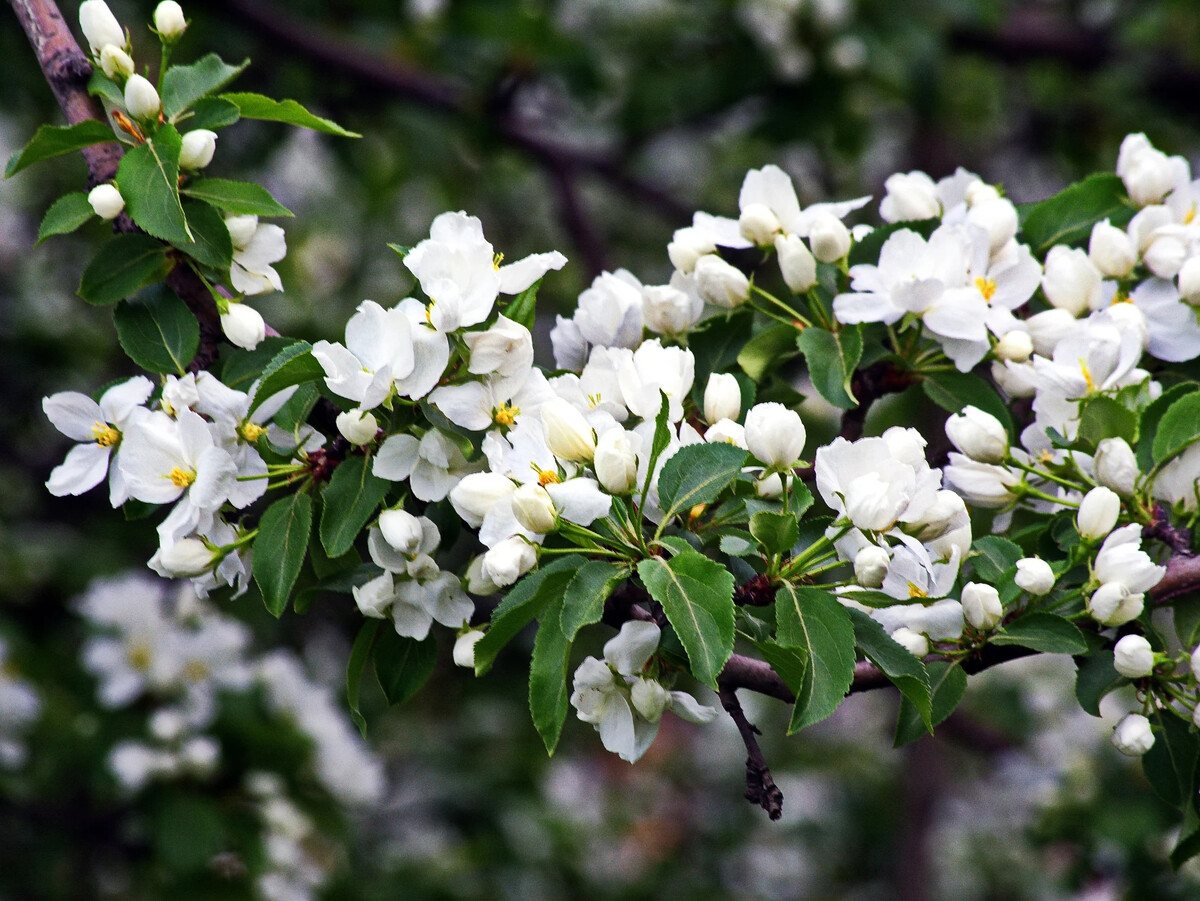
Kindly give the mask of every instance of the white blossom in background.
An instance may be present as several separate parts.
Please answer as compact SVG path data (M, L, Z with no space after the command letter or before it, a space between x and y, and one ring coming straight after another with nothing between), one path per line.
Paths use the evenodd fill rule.
M39 715L41 708L40 697L31 684L21 677L12 663L6 643L0 637L0 769L13 769L22 765L28 757L28 748L25 741L26 735Z

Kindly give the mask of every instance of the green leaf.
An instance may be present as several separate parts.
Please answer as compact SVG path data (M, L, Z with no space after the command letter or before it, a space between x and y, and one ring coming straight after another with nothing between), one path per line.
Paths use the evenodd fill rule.
M352 719L365 740L367 733L367 724L359 709L359 701L362 676L372 651L376 635L382 620L372 618L365 620L359 630L350 652L347 664L347 702Z
M294 100L277 101L258 94L250 93L227 93L220 97L237 105L241 116L247 118L274 121L308 128L318 131L343 137L362 137L357 133L349 131L329 120L315 116Z
M766 374L776 368L781 362L797 353L797 329L790 325L778 324L767 328L747 341L738 354L737 361L745 373L756 382L761 382Z
M931 692L931 715L929 721L930 726L935 727L946 719L958 705L965 693L967 682L967 676L958 665L940 661L932 661L926 664ZM900 747L928 734L926 726L917 710L905 696L900 705L893 747Z
M929 682L929 675L924 663L892 639L878 622L862 611L847 609L853 625L856 645L863 650L864 655L892 681L916 712L927 731L932 732L932 698Z
M158 241L146 235L126 234L117 236L105 244L84 270L78 291L79 295L91 305L110 306L133 294L146 283L159 280L165 273L165 247Z
M815 327L810 327L799 333L796 342L798 348L805 357L812 383L822 397L840 409L850 409L859 404L851 389L851 379L862 357L863 347L862 330L860 326L847 326L837 333Z
M229 66L214 53L210 53L193 64L169 67L163 78L161 97L164 116L173 123L178 116L206 95L221 88L230 82L250 64L248 59L237 66Z
M719 443L703 443L682 447L664 464L658 480L659 504L668 520L698 505L712 502L739 475L748 455L746 451L731 444Z
M1128 440L1130 444L1137 445L1138 414L1112 398L1102 395L1086 397L1080 404L1081 413L1077 436L1094 448L1105 438L1118 437Z
M87 89L89 95L99 97L108 101L115 107L124 108L124 98L122 88L102 73L98 68L93 70L88 82Z
M659 602L687 653L692 674L700 681L716 690L716 680L733 651L734 631L733 577L725 567L690 549L667 560L652 558L638 562L638 574L652 597Z
M181 192L186 196L202 201L229 213L238 215L279 216L292 217L293 213L277 202L267 190L254 183L212 178L192 180Z
M568 708L569 690L567 686L567 673L572 642L564 633L561 622L565 607L563 597L557 597L547 606L540 618L530 665L529 702L532 719L549 755L553 755L559 740Z
M782 647L798 649L806 659L806 666L788 729L788 735L824 719L836 709L848 692L854 676L855 660L855 639L854 628L846 608L825 590L783 583L777 590L775 604L777 641Z
M1194 802L1183 804L1183 820L1178 839L1174 848L1170 854L1171 865L1177 870L1190 859L1200 853L1200 815Z
M1154 744L1142 758L1143 771L1152 788L1167 804L1177 808L1186 803L1194 803L1197 762L1200 757L1200 738L1190 726L1179 717L1167 711L1157 710L1152 715L1152 721L1156 727Z
M33 138L19 151L11 156L6 166L5 177L10 177L28 166L41 160L69 153L100 143L113 142L117 139L111 127L105 122L94 120L86 120L70 126L55 126L43 125L38 128Z
M1077 670L1075 686L1075 695L1082 709L1094 717L1101 717L1099 705L1102 698L1109 692L1127 681L1114 670L1114 653L1110 650L1100 650L1076 658Z
M90 204L85 193L73 192L63 196L54 202L43 218L39 228L37 241L38 245L51 236L71 233L94 217L95 213Z
M582 556L568 555L527 575L515 584L492 613L491 621L484 636L475 646L475 675L483 675L490 669L498 652L545 608L554 599L560 597L580 566L586 562Z
M665 392L660 389L660 409L655 418L655 427L651 447L646 476L641 493L643 506L649 494L650 485L655 477L658 461L663 451L669 443L671 438L671 431L668 420L669 416L669 400Z
M320 537L326 552L333 558L348 551L387 493L391 483L375 477L370 473L370 460L367 456L349 456L338 465L324 490L320 526Z
M401 705L413 697L428 680L435 667L437 658L437 643L431 636L422 641L398 635L393 629L386 628L379 634L374 647L374 661L376 676L386 698L391 705Z
M1153 437L1153 456L1155 464L1161 464L1176 456L1200 438L1200 394L1189 393L1176 400L1163 414Z
M752 516L749 523L750 532L766 553L772 555L780 555L789 552L798 540L799 532L797 517L791 512L774 513L767 511L761 511Z
M304 341L298 341L289 345L277 354L263 370L261 380L249 407L248 415L253 413L263 402L283 390L294 385L315 381L324 378L325 373L319 362L311 355L312 345Z
M122 301L114 309L114 320L120 345L127 355L140 366L150 371L184 376L187 365L194 357L199 346L199 327L194 315L183 301L164 285L156 285L128 300Z
M191 244L194 239L188 226L178 192L179 160L182 138L172 125L161 125L147 142L127 151L120 162L116 181L126 202L125 211L136 224L149 234L178 246Z
M711 373L725 371L736 363L739 351L750 340L752 333L753 315L748 310L723 316L715 316L707 320L704 328L688 333L688 348L692 352L695 362L694 395L698 405L702 405L703 394Z
M509 302L503 313L509 319L523 326L527 329L532 330L536 311L536 299L542 281L541 277L539 279Z
M975 540L970 558L975 575L979 580L993 585L998 583L1007 570L1013 567L1017 561L1025 556L1020 546L1007 539L992 535L986 535Z
M220 808L214 799L195 795L183 788L160 797L161 803L152 804L153 814L150 820L149 836L153 846L155 857L177 875L192 874L193 879L198 877L216 854L226 847L228 839L225 833L225 822Z
M260 589L266 609L276 618L282 615L305 558L312 522L312 497L304 492L299 491L273 502L261 517L253 552L253 576Z
M190 116L180 118L181 123L185 122L189 131L199 129L217 130L235 124L240 118L239 108L234 104L218 97L206 97L192 104Z
M993 388L981 378L973 374L952 371L931 373L922 381L922 389L928 398L940 407L951 413L958 413L968 405L974 406L996 417L1011 435L1013 431L1011 416L1007 407Z
M1173 600L1173 617L1176 633L1182 646L1188 648L1195 648L1200 642L1200 595L1194 592L1187 595Z
M561 619L562 631L568 641L573 641L580 629L600 621L606 599L629 573L628 567L601 561L588 561L574 573L565 591Z
M1032 612L1009 623L989 640L992 644L1022 646L1044 653L1085 654L1088 650L1088 645L1079 629L1064 617L1044 612Z
M1154 465L1153 443L1161 421L1166 412L1178 400L1200 389L1200 384L1193 382L1186 382L1172 387L1164 391L1162 395L1149 404L1142 413L1138 431L1139 439L1136 451L1140 470L1147 473Z
M185 199L182 203L194 240L182 243L171 241L173 245L203 265L222 271L226 270L231 266L233 251L232 240L227 226L221 214L212 206L195 200Z
M1088 241L1095 223L1107 218L1115 227L1124 227L1132 217L1134 210L1128 203L1124 186L1120 178L1111 172L1093 175L1038 203L1022 208L1021 233L1036 255L1042 257L1054 244L1068 244L1081 245Z
M791 484L788 488L788 497L786 509L799 520L814 502L814 498L809 488L797 479L793 479Z

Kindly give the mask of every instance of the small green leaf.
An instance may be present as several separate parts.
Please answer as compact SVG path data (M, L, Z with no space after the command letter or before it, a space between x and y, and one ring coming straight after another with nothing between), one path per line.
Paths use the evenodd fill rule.
M413 697L427 682L435 667L437 658L437 644L432 635L422 641L398 635L393 629L385 628L379 633L374 646L374 662L377 679L389 703L394 706L403 704Z
M171 66L164 75L161 96L164 117L174 123L178 116L206 95L223 87L231 81L249 65L248 59L237 66L229 66L214 53L210 53L191 65Z
M1200 393L1189 393L1176 400L1163 414L1153 437L1153 455L1155 464L1161 464L1175 457L1200 438Z
M5 177L10 177L30 165L41 160L69 153L100 143L113 142L117 140L112 129L107 123L94 120L86 120L70 126L55 126L43 125L38 128L33 138L19 151L11 156L6 166Z
M315 116L294 100L277 101L255 93L227 93L220 97L237 105L241 116L245 118L273 121L309 128L318 131L343 137L362 137L357 133L348 131L330 120Z
M1124 227L1132 217L1134 210L1127 200L1124 186L1120 178L1111 172L1090 176L1045 200L1022 208L1021 233L1036 255L1041 257L1055 244L1084 244L1089 238L1095 223L1108 218L1114 226Z
M998 536L988 535L976 539L972 546L970 560L978 580L996 585L1007 570L1013 567L1017 561L1025 556L1021 548L1013 542Z
M855 664L855 639L854 628L846 608L825 590L785 583L777 588L775 604L777 641L782 647L796 649L806 658L806 666L788 729L788 735L822 720L833 712L845 697L853 680Z
M324 490L320 526L320 537L326 552L333 558L348 551L387 493L391 484L370 474L370 460L367 456L349 456L338 465Z
M726 568L692 549L678 554L667 561L655 557L638 563L638 574L653 599L659 602L687 653L692 673L697 679L716 690L716 680L733 651L734 631L733 577Z
M118 303L114 311L114 320L121 347L134 362L145 369L154 372L184 376L187 365L194 357L199 346L199 327L194 315L180 298L164 285L155 285L132 298Z
M160 126L147 142L127 151L120 162L116 181L126 202L125 211L136 224L149 234L178 246L191 244L194 238L188 226L178 192L179 158L181 150L181 136L171 124Z
M229 213L237 215L280 216L290 217L294 214L276 201L266 189L254 183L211 178L193 180L180 192L186 196L202 201Z
M563 594L578 568L586 562L584 557L569 554L525 576L510 589L492 614L491 621L484 636L475 646L475 675L483 675L490 669L498 652L545 608L553 600Z
M790 512L772 513L765 510L752 515L749 524L749 531L768 555L779 555L788 553L795 544L799 536L798 522L796 516Z
M924 663L890 637L876 620L859 610L848 609L854 629L856 643L866 657L892 681L917 713L926 729L932 733L932 699L929 682L929 675Z
M516 296L513 300L509 302L504 311L505 317L523 326L527 329L532 330L536 311L536 299L542 281L540 277L536 282Z
M1194 804L1197 762L1200 757L1200 738L1192 728L1179 717L1167 711L1157 710L1152 715L1152 722L1156 727L1154 744L1142 758L1143 770L1150 785L1163 801L1177 808L1186 802Z
M1076 436L1094 448L1104 439L1112 437L1124 438L1136 446L1138 419L1137 413L1110 397L1102 395L1086 397L1080 404L1080 421Z
M671 440L671 431L668 420L669 416L669 400L665 392L660 389L660 409L655 418L655 426L648 463L646 476L641 492L643 506L649 494L650 486L655 477L659 458Z
M304 341L298 341L289 345L277 354L263 370L261 380L252 400L248 411L251 415L263 402L283 390L294 385L315 381L324 378L325 373L319 362L311 355L312 345Z
M1079 629L1064 617L1044 612L1032 612L1009 623L989 640L992 644L1022 646L1044 653L1085 654L1088 650L1088 645Z
M232 262L233 249L231 236L224 219L214 207L196 200L186 199L181 202L194 240L183 243L172 242L173 245L203 265L222 271L227 270Z
M93 70L88 82L87 89L89 95L99 97L110 102L116 108L124 108L124 98L122 88L102 73L98 68Z
M253 551L253 576L260 589L266 609L275 617L281 616L303 565L312 524L312 497L304 492L299 491L274 502L261 517Z
M838 408L847 410L857 406L858 402L851 389L851 379L862 357L863 341L861 326L847 326L837 333L815 327L810 327L799 333L796 341L798 349L804 355L813 384L822 397Z
M383 621L371 618L364 621L359 630L350 652L347 664L347 702L352 719L365 740L367 733L367 724L359 709L359 701L362 676L367 663L370 659L377 631Z
M1007 407L993 388L981 378L971 373L953 371L928 374L922 383L922 391L938 406L951 413L958 413L968 405L974 406L996 417L1011 436L1013 429L1011 416Z
M695 506L715 501L723 490L739 475L748 455L746 451L733 445L724 443L702 443L682 447L665 462L658 480L659 504L668 520L689 510Z
M1200 384L1193 382L1186 382L1174 386L1166 390L1143 410L1138 430L1139 439L1136 451L1140 470L1148 472L1155 462L1153 450L1154 442L1160 423L1167 410L1182 398L1200 389Z
M165 274L165 247L158 241L146 235L128 234L117 236L105 244L84 270L78 291L79 295L91 305L110 306L131 295L149 282L156 281Z
M1082 709L1091 715L1097 717L1101 716L1099 705L1102 698L1109 692L1127 681L1114 670L1114 653L1109 650L1101 650L1076 658L1077 669L1075 688L1075 695Z
M791 325L779 324L767 328L750 338L738 353L737 360L743 371L756 382L761 382L766 374L774 369L782 362L798 353L797 343L797 329Z
M935 727L946 719L958 705L965 693L967 682L967 676L958 665L940 661L931 661L925 665L928 673L931 692L931 715L929 721L930 726ZM903 698L900 705L894 741L894 747L900 747L928 734L926 726L917 710L907 698Z
M549 755L553 755L558 743L568 707L567 671L572 643L562 629L561 620L564 609L563 597L552 600L541 615L530 665L529 702L532 719Z
M562 631L568 641L573 641L580 629L600 621L606 599L629 573L628 567L601 561L588 561L575 572L564 593L561 621Z
M205 97L192 105L190 116L180 118L180 124L184 124L189 131L199 129L217 130L235 124L240 118L239 108L234 104L218 97Z
M54 202L45 215L39 227L37 243L41 243L51 236L71 233L94 217L95 213L87 199L87 195L81 192L74 192L65 195Z

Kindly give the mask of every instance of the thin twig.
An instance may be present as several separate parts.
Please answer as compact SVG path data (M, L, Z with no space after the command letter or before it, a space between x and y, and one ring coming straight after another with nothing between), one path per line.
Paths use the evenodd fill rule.
M746 771L746 799L761 807L772 821L780 819L782 812L783 794L774 781L756 737L761 731L748 721L737 697L735 688L722 684L717 692L722 705L737 727L747 750Z

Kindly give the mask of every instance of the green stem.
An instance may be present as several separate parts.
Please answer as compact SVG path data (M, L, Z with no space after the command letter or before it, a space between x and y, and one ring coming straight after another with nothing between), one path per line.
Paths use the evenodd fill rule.
M800 322L803 326L808 327L812 325L812 322L787 304L777 298L757 285L752 283L752 291L758 294L784 311L794 320Z

